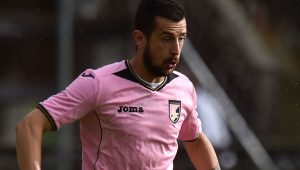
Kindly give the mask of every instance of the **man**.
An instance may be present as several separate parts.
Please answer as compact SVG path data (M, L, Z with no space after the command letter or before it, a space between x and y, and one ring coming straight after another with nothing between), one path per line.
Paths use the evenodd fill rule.
M136 53L130 61L123 61L111 64L95 70L89 69L85 71L61 93L54 95L42 102L22 120L18 124L16 129L17 137L17 156L20 169L25 170L33 170L40 169L42 136L44 132L58 129L65 124L80 120L80 124L82 147L82 169L87 170L111 170L115 169L140 170L145 169L168 170L173 169L173 161L178 148L177 139L182 140L185 148L194 166L199 170L220 169L215 152L206 136L202 133L200 121L197 117L196 106L196 94L192 83L182 74L174 70L179 61L181 51L187 31L183 8L175 0L142 0L137 10L133 35L137 49Z

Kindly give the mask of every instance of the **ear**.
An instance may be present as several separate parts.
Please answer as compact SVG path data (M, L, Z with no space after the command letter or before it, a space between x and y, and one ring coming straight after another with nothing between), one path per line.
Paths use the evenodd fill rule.
M147 39L146 41L146 35L145 37L144 33L139 30L134 30L133 32L133 36L135 43L137 47L144 47L146 43Z

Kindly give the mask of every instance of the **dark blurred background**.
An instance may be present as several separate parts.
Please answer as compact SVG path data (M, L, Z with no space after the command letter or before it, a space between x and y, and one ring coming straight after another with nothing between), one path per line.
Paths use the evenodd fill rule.
M188 37L194 47L247 123L270 157L279 169L294 170L300 169L300 29L300 0L284 0L230 0L226 1L218 0L190 0L182 2L187 11L188 31ZM119 0L62 0L50 1L26 0L28 1L11 0L0 2L0 112L2 117L0 121L0 169L7 170L17 169L15 153L15 125L23 116L35 107L38 102L58 92L86 68L96 68L112 62L130 58L135 49L131 36L133 28L133 22L138 0L123 1ZM68 158L61 157L61 147L69 143L62 141L61 132L47 134L44 139L43 162L43 169L57 169L69 159L68 169L80 169L80 146L77 122L76 124L66 128L67 137L69 137L70 153L64 153ZM222 168L235 170L246 169L259 169L232 130L228 126L231 143L225 148L216 148L218 155L227 151L220 161ZM180 144L179 152L174 162L174 169L193 169ZM184 60L177 69L189 75L196 86L199 82L194 79L194 74Z

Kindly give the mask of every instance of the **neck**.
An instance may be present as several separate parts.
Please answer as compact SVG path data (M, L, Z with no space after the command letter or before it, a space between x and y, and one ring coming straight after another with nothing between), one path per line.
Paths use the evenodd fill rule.
M165 78L165 76L157 76L153 74L146 69L142 60L140 56L140 58L136 57L133 57L129 62L132 68L135 73L136 74L142 79L150 83L158 83L162 82Z

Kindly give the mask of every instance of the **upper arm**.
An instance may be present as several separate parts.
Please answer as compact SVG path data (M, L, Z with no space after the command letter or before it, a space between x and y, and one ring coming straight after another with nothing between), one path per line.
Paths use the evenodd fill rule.
M36 108L30 112L17 124L16 129L16 144L17 158L20 169L42 169L40 168L41 158L41 147L43 135L45 131L48 131L52 129L51 123L45 115L38 109Z
M40 109L36 108L30 112L19 122L17 127L21 127L25 125L33 127L36 129L39 129L43 131L50 131L52 130L52 126L49 120Z
M219 169L219 165L217 157L212 145L204 133L201 133L199 137L195 140L191 142L183 142L183 144L187 152L189 157L196 169L203 170Z
M188 141L182 141L183 144L187 152L188 153L193 151L193 149L195 149L198 145L202 145L208 142L207 140L208 140L204 133L201 133L198 138L194 139L196 140Z
M92 110L94 109L98 99L98 95L99 91L98 89L99 83L98 85L98 80L93 70L88 69L79 76L69 85L62 91L56 94L51 96L47 99L39 103L39 108L48 118L54 129L58 129L64 125L69 124L82 118Z

